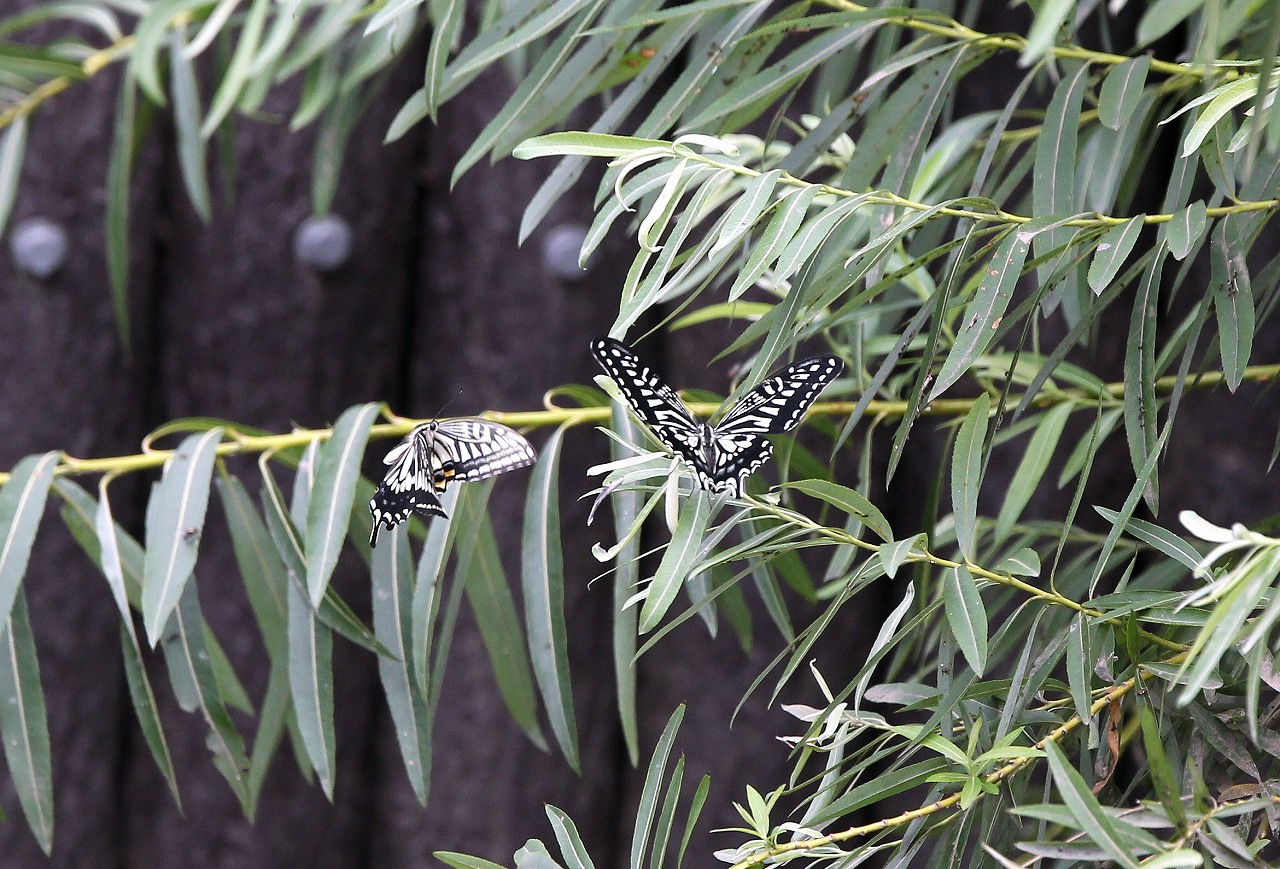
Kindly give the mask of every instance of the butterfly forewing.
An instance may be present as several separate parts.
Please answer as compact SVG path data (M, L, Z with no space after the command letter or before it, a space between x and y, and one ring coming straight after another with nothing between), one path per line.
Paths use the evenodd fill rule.
M692 462L698 462L700 424L694 419L677 394L647 366L626 346L611 338L603 338L592 342L591 351L603 369L617 385L640 420L647 425L661 441L679 455Z
M824 356L803 360L768 378L749 392L733 405L715 427L717 434L742 433L770 434L787 432L794 428L817 397L843 370L843 361L836 357Z

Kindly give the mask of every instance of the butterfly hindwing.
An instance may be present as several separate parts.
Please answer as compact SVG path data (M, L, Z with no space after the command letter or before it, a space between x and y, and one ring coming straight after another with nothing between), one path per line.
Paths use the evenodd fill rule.
M746 479L769 460L773 448L765 435L786 432L794 428L823 389L843 371L843 361L836 357L824 356L803 360L766 379L737 401L714 427L695 420L676 393L637 358L631 350L612 338L592 342L592 352L606 373L613 379L641 421L647 424L662 441L692 466L702 486L713 491L725 491L739 497Z
M432 471L429 453L415 436L416 430L390 452L384 460L390 467L369 503L373 521L370 540L370 546L375 545L380 528L390 529L406 520L414 513L446 517L445 512L432 487Z
M773 434L787 432L794 428L825 387L843 371L843 361L834 356L820 356L801 361L768 378L750 391L730 408L716 426L717 434L741 433Z

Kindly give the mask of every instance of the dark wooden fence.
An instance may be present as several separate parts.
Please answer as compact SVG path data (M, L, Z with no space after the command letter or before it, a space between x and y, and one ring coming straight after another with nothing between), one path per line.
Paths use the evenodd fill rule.
M210 226L195 216L182 190L171 137L159 122L141 151L132 198L132 358L126 357L113 329L103 245L104 180L118 75L104 74L54 99L34 120L15 218L42 216L62 224L71 238L68 262L53 278L36 282L0 256L0 465L55 447L80 456L132 453L154 425L185 415L219 416L274 430L325 424L354 402L385 399L406 416L538 407L545 389L595 373L585 348L611 322L632 242L616 237L583 281L558 281L540 258L541 233L517 250L519 212L549 166L511 161L474 169L450 192L451 167L511 88L496 71L446 107L437 126L424 125L391 147L380 143L391 116L415 85L412 65L373 107L353 136L334 208L355 233L350 261L335 273L319 274L294 260L292 234L308 214L313 136L270 123L240 120L235 140L234 198L220 197ZM610 646L610 591L588 549L609 532L585 527L585 468L605 455L605 438L585 429L570 433L563 470L567 614L584 773L533 747L507 717L475 627L464 623L454 644L436 733L430 805L419 808L404 776L372 656L339 641L335 656L339 770L334 804L302 779L284 745L270 775L254 824L243 819L233 795L211 765L202 721L179 710L166 688L159 691L186 812L180 815L154 767L130 710L119 652L116 615L106 584L52 515L42 529L26 585L41 659L53 743L57 822L54 858L47 863L23 822L11 783L4 778L0 861L4 866L147 867L406 867L434 865L430 851L455 848L504 862L528 837L550 837L542 804L555 803L575 817L599 866L623 866L643 773L629 766L616 719ZM677 702L691 703L680 743L693 777L711 771L714 789L701 829L734 825L730 804L749 782L770 785L785 780L786 750L774 737L794 730L794 721L753 697L728 729L729 712L779 643L763 620L749 658L725 632L713 642L694 619L640 661L641 737L647 752ZM1164 478L1166 509L1193 507L1220 521L1257 518L1280 509L1273 477L1263 477L1278 419L1274 392L1253 400L1217 395L1186 400ZM217 509L211 509L197 578L204 611L254 698L265 689L265 659ZM907 528L917 523L938 445L920 430L913 455L881 502ZM704 368L719 335L669 339L664 348L673 382L723 388L722 371ZM844 648L825 648L821 664L835 681L855 670L882 614L870 597L846 624ZM509 574L516 569L524 475L500 480L494 498L496 527ZM590 221L592 184L562 201L543 227ZM336 580L344 594L368 611L368 576L355 559L346 559ZM121 520L140 530L144 488L128 479L114 489ZM1116 504L1132 478L1122 454L1092 497ZM710 866L710 849L732 843L704 832L695 839L690 866ZM1118 361L1125 324L1104 327L1100 351ZM1254 359L1274 360L1280 348L1274 327L1255 344ZM280 93L275 107L285 115L294 98ZM803 684L787 700L815 699Z

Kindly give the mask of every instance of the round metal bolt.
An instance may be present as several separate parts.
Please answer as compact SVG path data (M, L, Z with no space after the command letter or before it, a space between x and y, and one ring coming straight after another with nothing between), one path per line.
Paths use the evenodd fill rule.
M22 220L15 225L10 238L11 252L18 267L39 280L48 279L66 263L69 245L67 232L61 225L44 218L36 217Z
M578 264L582 247L587 235L587 227L576 223L564 223L551 228L544 236L542 244L542 257L544 265L554 276L563 281L574 282L583 280L595 265L598 259L598 250L594 251L583 266Z
M316 271L331 272L345 265L351 255L352 235L349 223L335 214L322 217L310 217L303 221L295 233L293 243L294 254L297 260Z

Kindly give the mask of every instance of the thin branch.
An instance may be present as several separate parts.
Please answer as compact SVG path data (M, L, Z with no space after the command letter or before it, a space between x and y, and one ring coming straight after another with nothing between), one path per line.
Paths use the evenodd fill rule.
M548 403L547 409L532 411L484 411L480 417L524 430L558 426L573 426L602 423L610 419L611 406L561 408ZM313 441L329 439L331 428L300 429L280 434L246 434L231 424L224 424L226 439L216 447L218 457L257 453L305 446ZM67 476L98 473L124 473L161 467L174 450L151 448L149 438L142 453L100 458L78 458L64 452L54 474ZM1067 403L1096 410L1097 393L1073 388L1057 390L1032 401L1031 407L1042 408ZM402 436L423 421L391 415L392 422L372 426L369 436L373 440ZM964 416L971 409L974 399L938 399L930 403L921 413L938 416ZM874 400L867 403L865 411L869 415L889 418L901 416L913 405L909 401ZM847 417L858 405L851 401L815 402L808 416ZM1242 373L1241 382L1267 382L1280 376L1280 364L1249 366ZM1219 371L1209 371L1185 381L1185 387L1206 388L1224 384L1225 376ZM709 402L692 402L687 405L695 416L710 417L720 409L720 404ZM1156 393L1168 393L1177 386L1178 376L1165 376L1156 381ZM1125 391L1123 381L1104 385L1101 391L1114 399L1122 398ZM0 471L0 486L8 482L11 473ZM181 427L172 427L167 433L182 431ZM1016 404L1018 395L1009 400Z
M961 799L961 792L894 816L820 837L798 840L773 846L733 865L730 869L748 869L785 854L806 851L862 837L889 828L902 826L917 818L928 816L957 805ZM1112 688L1090 706L1091 717L1128 693L1137 685L1138 679L1149 679L1155 674L1145 671ZM996 784L1010 777L1031 763L1034 758L1015 758L984 778L987 783ZM1033 746L1040 749L1050 742L1056 743L1083 723L1083 719L1077 715L1063 723ZM1171 665L1181 663L1186 653L1170 657L1165 663Z

